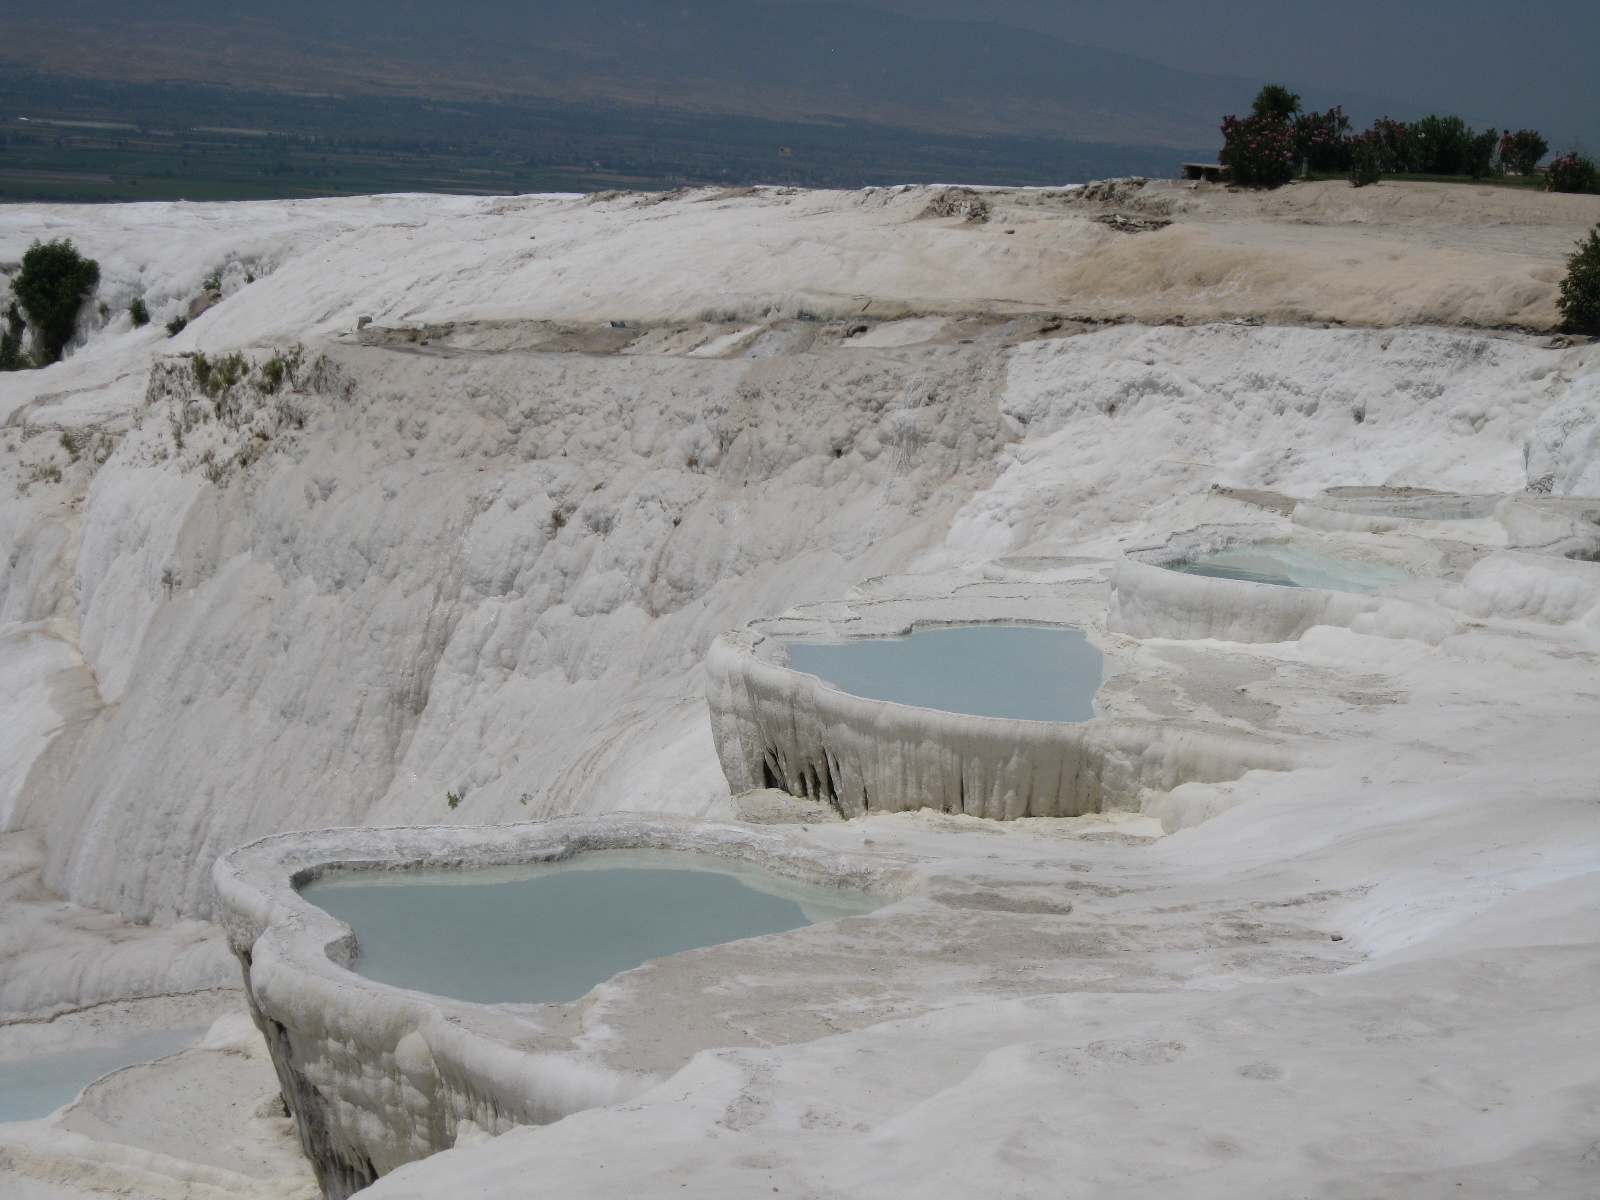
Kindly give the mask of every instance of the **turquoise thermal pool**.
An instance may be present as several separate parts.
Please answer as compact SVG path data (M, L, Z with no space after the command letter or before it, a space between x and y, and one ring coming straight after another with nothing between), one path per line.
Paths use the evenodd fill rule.
M789 667L815 675L852 695L960 714L1056 722L1082 722L1095 716L1091 702L1104 677L1103 657L1080 630L1026 625L976 625L920 629L905 637L859 639L837 644L796 641L786 645Z
M44 1117L75 1099L84 1087L114 1070L167 1056L192 1046L205 1032L201 1029L159 1031L136 1036L117 1046L76 1049L0 1062L0 1122L28 1120Z
M1394 565L1364 560L1338 558L1287 545L1259 544L1216 551L1173 565L1170 569L1181 573L1291 587L1317 588L1339 592L1360 593L1401 584L1410 580L1410 573Z
M306 899L352 927L359 948L351 969L378 982L473 1002L563 1002L577 999L605 980L654 958L872 911L888 901L856 891L793 881L751 867L668 852L600 850L560 863L511 868L474 868L354 873L326 878L301 889Z

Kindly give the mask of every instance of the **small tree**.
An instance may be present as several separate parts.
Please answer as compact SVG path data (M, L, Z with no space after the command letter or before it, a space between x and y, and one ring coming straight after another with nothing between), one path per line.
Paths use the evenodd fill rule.
M1568 259L1568 271L1560 286L1559 309L1563 317L1563 329L1569 332L1600 335L1600 224L1590 230L1587 240L1578 242L1578 250Z
M1514 132L1507 131L1500 139L1499 153L1502 167L1508 172L1525 176L1532 174L1549 149L1548 143L1537 131L1525 129Z
M141 298L135 298L130 304L128 310L131 319L135 327L142 327L148 323L150 319L149 313L145 301Z
M1504 172L1499 167L1496 161L1499 143L1498 131L1491 127L1480 133L1471 134L1467 142L1464 172L1474 180Z
M1351 159L1349 177L1352 187L1362 187L1377 183L1381 180L1383 171L1383 146L1372 133L1363 133L1351 141L1350 154Z
M28 321L36 329L39 341L38 358L41 366L59 361L65 346L74 334L78 310L100 280L98 263L80 255L69 240L55 240L45 244L35 242L23 256L21 269L13 285L13 291Z
M1267 85L1258 92L1252 104L1252 116L1282 123L1287 122L1300 111L1301 99L1299 95L1291 92L1281 85Z

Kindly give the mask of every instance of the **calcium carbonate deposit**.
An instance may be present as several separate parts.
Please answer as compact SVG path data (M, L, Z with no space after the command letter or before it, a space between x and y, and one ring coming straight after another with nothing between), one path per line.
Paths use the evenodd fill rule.
M674 193L0 207L0 301L32 241L69 237L102 271L64 362L0 378L0 1064L210 1029L193 1047L105 1075L57 1111L0 1126L0 1193L29 1200L135 1197L811 1197L1245 1198L1594 1196L1600 1001L1600 345L1553 332L1564 257L1600 216L1600 198L1464 185L1298 183L1271 193L1132 179L1063 189L686 189ZM715 856L728 871L871 902L626 955L559 995L512 997L361 975L360 930L308 902L342 872L537 871L597 852ZM1097 662L1079 713L1047 720L830 686L783 648L858 646L944 625L1078 629ZM435 930L521 954L517 915L484 905ZM636 900L674 916L738 903L664 895ZM984 685L1024 695L1052 659Z

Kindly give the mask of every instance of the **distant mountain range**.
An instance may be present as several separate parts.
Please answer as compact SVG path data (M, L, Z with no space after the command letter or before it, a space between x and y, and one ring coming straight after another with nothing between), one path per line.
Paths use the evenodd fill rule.
M219 84L251 91L492 101L545 100L821 123L844 119L944 134L1025 136L1185 148L1216 143L1220 115L1247 108L1257 82L1178 70L1132 56L1074 45L1004 24L923 19L830 0L617 0L611 4L570 0L457 0L448 4L415 0L269 0L249 5L223 0L10 0L0 15L0 66L88 79ZM1308 103L1333 103L1340 99L1307 95Z

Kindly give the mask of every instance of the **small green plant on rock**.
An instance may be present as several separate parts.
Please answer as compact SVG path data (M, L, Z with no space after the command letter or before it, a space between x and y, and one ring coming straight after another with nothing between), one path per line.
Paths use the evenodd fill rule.
M131 319L135 327L142 327L149 323L150 317L145 301L141 298L135 298L130 304L128 310Z
M261 390L268 395L275 394L280 388L288 372L288 365L283 358L275 354L272 358L261 364L259 368L261 379Z
M1568 332L1600 336L1600 224L1590 230L1587 240L1578 242L1578 250L1568 259L1568 271L1560 286L1558 306L1563 318L1563 328Z
M180 316L176 316L166 323L165 327L169 337L174 337L181 333L188 323L184 317Z
M37 333L37 357L40 366L60 361L66 344L74 334L78 311L99 282L100 273L98 263L78 253L70 240L61 239L45 243L35 242L23 256L21 267L12 289L21 310Z
M446 800L448 807L452 810L456 809L461 802L463 796L453 791L447 791L446 796Z

